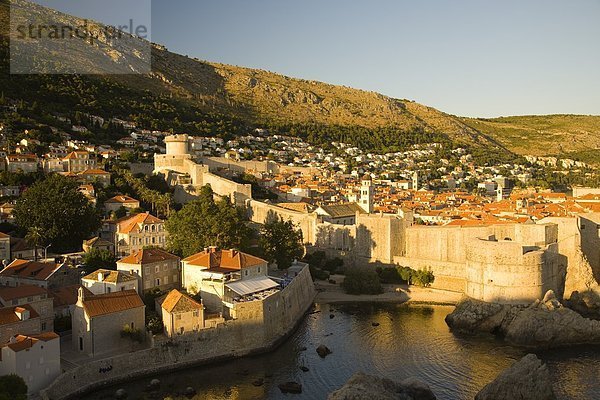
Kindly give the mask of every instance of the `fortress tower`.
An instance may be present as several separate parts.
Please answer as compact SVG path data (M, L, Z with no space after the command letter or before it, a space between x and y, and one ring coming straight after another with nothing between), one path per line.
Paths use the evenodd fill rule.
M372 180L370 174L365 174L361 181L361 186L360 193L359 204L363 210L368 213L373 213L373 206L374 188L372 185Z
M186 155L190 154L189 138L187 134L176 134L174 135L166 136L164 140L166 145L166 155Z

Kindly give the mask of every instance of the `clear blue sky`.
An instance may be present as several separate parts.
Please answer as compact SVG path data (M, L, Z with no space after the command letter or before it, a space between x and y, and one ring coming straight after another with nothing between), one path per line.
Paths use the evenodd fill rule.
M445 1L419 0L181 0L169 1L153 0L152 5L152 40L165 45L172 51L211 61L264 69L295 77L310 79L375 91L394 97L411 99L457 115L486 117L506 115L563 113L600 115L600 0L449 0ZM61 8L83 14L81 0L39 0L49 4L63 3ZM106 22L108 14L117 14L121 19L128 11L105 7L88 15Z

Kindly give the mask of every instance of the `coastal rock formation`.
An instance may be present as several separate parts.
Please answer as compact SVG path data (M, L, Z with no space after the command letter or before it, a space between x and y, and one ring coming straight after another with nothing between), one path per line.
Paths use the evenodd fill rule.
M333 392L328 396L328 400L360 400L364 399L377 400L435 400L436 397L427 385L413 378L407 379L398 383L388 379L376 376L369 375L359 372L352 376L348 382L341 388Z
M574 291L571 295L569 299L566 303L567 306L577 312L583 316L587 318L600 320L600 297L595 291L587 290L582 292Z
M591 320L583 317L575 311L565 307L557 300L552 292L548 292L542 301L537 300L529 306L492 304L466 298L459 303L453 312L446 317L446 322L452 330L465 333L487 332L502 335L511 344L537 348L547 348L578 344L593 343L600 343L600 321Z
M556 397L552 389L551 381L549 372L546 366L534 354L528 354L509 368L500 373L496 379L487 385L476 395L475 400L511 400L518 399L541 400L555 400Z

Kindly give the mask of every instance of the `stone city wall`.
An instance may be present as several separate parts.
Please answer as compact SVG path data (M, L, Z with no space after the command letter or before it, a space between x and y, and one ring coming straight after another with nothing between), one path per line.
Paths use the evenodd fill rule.
M203 164L207 166L211 172L220 169L225 169L239 173L252 172L271 173L276 174L279 170L278 164L272 161L254 161L250 160L246 161L238 161L221 157L202 157L198 160Z
M567 274L564 294L567 299L573 291L584 291L597 286L597 282L600 281L600 213L589 213L582 214L577 217L548 217L539 222L546 223L552 223L558 225L558 245L559 253L563 255L567 258Z
M356 224L350 225L333 224L325 222L317 225L316 241L314 250L323 250L330 254L342 257L353 265L363 265L371 263L393 264L395 255L400 254L404 241L404 235L406 224L404 220L395 215L377 214L356 214Z
M43 400L59 400L69 398L80 398L85 393L103 386L144 376L255 354L271 350L292 333L313 301L315 293L310 272L306 266L288 286L264 300L236 304L238 319L226 322L214 328L202 330L196 333L182 336L168 342L162 342L148 349L90 362L61 374L50 386L39 393Z
M277 215L286 220L290 220L299 226L303 234L303 241L308 244L314 244L316 239L317 214L313 213L304 213L286 209L278 206L250 199L246 201L246 206L248 211L248 215L251 221L256 223L263 224L269 215Z
M501 240L509 239L513 242L523 245L542 246L555 242L558 236L558 227L554 224L500 224L495 225L476 227L446 226L429 227L425 226L415 226L407 227L405 233L405 243L400 255L394 257L394 263L416 269L430 269L436 277L432 286L436 288L459 291L465 291L466 279L467 249L472 239L495 237ZM488 250L493 253L493 249Z
M202 180L201 185L205 185L209 184L214 192L222 196L230 196L233 203L237 206L244 206L246 200L252 198L251 189L251 184L240 184L206 171L202 176Z
M257 172L275 174L284 173L300 175L310 175L321 174L318 168L312 167L293 166L281 165L273 161L236 160L223 157L202 157L198 160L209 167L211 171L222 169L226 169L240 173L251 172Z
M543 248L535 246L525 246L516 242L479 239L471 239L466 248L466 294L473 298L487 302L516 303L528 303L543 297L548 290L552 290L558 294L562 294L562 284L566 270L566 264L565 257L558 254L558 247L556 243Z

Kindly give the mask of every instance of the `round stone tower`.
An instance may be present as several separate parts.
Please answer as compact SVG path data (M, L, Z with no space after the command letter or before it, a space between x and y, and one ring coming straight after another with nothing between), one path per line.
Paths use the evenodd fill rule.
M176 134L174 135L166 136L164 140L166 145L166 155L185 155L190 154L189 147L189 138L187 134Z

